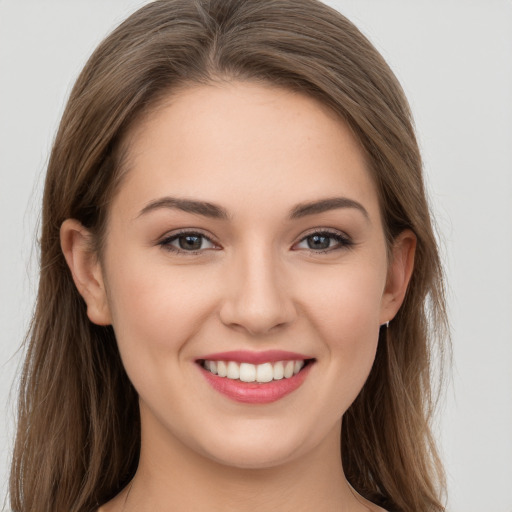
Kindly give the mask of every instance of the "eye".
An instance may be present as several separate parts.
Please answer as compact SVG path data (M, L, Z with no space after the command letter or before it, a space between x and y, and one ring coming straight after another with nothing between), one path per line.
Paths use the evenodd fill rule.
M188 253L195 254L208 249L216 249L219 247L207 237L201 233L193 232L181 232L166 238L159 243L164 249L175 252L182 253Z
M324 231L318 231L310 234L303 238L294 248L299 249L306 249L315 252L329 252L333 250L340 249L353 245L353 242L345 235L338 232Z

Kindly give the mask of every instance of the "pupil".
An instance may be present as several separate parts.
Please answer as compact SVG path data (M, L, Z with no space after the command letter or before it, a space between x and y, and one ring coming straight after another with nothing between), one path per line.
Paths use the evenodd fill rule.
M180 248L188 250L197 250L201 248L202 243L201 236L189 235L187 236L183 236L179 237L179 242Z
M311 249L325 249L329 248L330 244L330 237L321 235L314 235L309 237L308 238L308 247Z

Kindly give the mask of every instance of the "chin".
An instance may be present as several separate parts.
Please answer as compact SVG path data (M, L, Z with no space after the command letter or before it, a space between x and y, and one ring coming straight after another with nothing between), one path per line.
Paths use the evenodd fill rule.
M297 451L293 450L289 451L284 449L276 450L262 449L256 447L252 450L245 445L241 451L236 447L220 454L215 452L206 455L220 465L241 469L256 470L267 469L283 465L297 457Z
M274 429L262 427L256 430L253 427L252 432L242 429L233 435L224 433L221 439L210 440L207 446L203 446L202 451L204 456L222 465L243 469L263 469L275 467L289 462L299 457L305 453L312 442L311 436L303 436L282 428Z

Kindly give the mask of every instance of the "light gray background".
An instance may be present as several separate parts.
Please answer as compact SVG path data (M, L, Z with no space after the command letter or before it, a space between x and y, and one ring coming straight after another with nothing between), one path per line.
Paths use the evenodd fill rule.
M454 363L451 382L439 417L438 434L449 479L449 510L455 512L512 512L512 0L332 0L328 2L343 12L367 34L391 65L404 86L414 112L424 156L428 186L440 229L449 283L449 302L453 329ZM85 60L103 36L144 1L138 0L0 0L0 404L0 498L5 495L14 424L15 390L10 390L21 359L17 350L28 325L37 284L37 251L34 244L45 167L51 143L69 90Z

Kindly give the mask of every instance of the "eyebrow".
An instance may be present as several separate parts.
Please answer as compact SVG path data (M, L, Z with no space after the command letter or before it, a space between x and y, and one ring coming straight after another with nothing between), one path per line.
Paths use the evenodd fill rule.
M141 210L137 217L144 215L152 211L165 208L182 210L182 211L216 219L225 220L229 218L228 212L222 207L209 202L178 198L167 196L150 202ZM336 209L348 208L355 209L361 212L368 221L369 219L369 214L362 204L349 198L343 197L335 197L297 204L290 212L289 217L292 220Z
M361 212L367 220L370 220L369 214L362 204L349 198L343 197L334 197L315 201L302 203L293 208L290 214L290 218L293 219L301 218L305 216L317 214L336 209L347 208L355 209Z
M177 209L181 210L185 212L192 213L216 219L228 219L228 212L223 208L217 205L208 202L170 197L164 197L150 202L143 208L137 217L139 217L152 211L164 208Z

